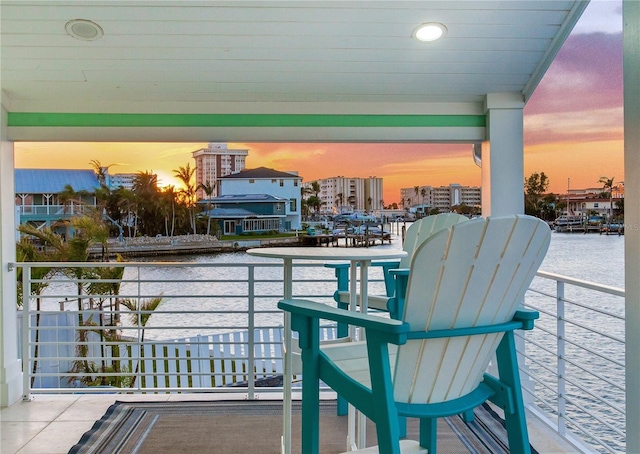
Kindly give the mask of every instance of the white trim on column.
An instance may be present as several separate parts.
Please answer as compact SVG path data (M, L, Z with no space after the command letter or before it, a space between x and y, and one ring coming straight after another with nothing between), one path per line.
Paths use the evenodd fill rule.
M484 216L495 215L519 214L524 212L524 180L523 115L524 101L521 93L491 93L486 96L487 121L486 130L488 142L482 144L482 212Z
M7 140L7 111L1 104L0 123L0 232L2 236L0 240L0 382L0 406L7 406L18 400L22 394L22 377L21 364L18 358L16 301L16 269L10 270L8 264L16 261L15 228L15 215L14 154L13 143Z
M625 319L626 411L626 452L640 453L640 329L640 255L640 130L638 126L640 122L640 3L635 0L624 0L623 5L624 63L624 156L625 178Z

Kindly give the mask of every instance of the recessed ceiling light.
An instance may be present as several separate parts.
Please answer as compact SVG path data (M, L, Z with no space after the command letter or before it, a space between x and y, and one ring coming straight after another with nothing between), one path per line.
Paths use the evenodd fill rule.
M446 26L440 23L431 22L422 24L415 29L413 36L420 41L427 42L434 41L441 38L445 36L447 32Z
M83 19L74 19L66 23L65 29L68 34L74 38L86 41L92 41L100 39L104 34L103 30L99 25L92 21Z

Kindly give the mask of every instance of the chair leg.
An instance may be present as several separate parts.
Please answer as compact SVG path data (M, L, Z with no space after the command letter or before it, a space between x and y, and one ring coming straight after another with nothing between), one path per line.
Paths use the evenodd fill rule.
M391 379L391 372L388 347L384 341L381 342L376 339L374 334L367 337L367 347L370 365L370 369L372 396L376 403L376 410L374 420L376 427L379 451L386 454L400 454L399 418L393 396L393 389Z
M407 434L407 417L403 416L398 417L399 429L399 437L402 438L406 438Z
M428 449L429 454L437 454L437 418L420 418L420 446Z
M463 421L469 423L469 422L473 422L475 418L474 409L470 409L472 410L465 411L462 415Z
M317 319L312 319L304 318L307 328L304 333L300 332L301 340L302 353L303 375L302 402L302 453L318 454L320 441L319 432L320 419L319 410L319 376L318 369L319 347L319 324Z
M337 292L349 290L349 267L340 267L335 269L335 275L337 279L337 290L334 296L334 298L337 304L337 307L345 310L349 309L348 304L341 303L337 294ZM348 401L338 394L337 401L337 416L343 416L348 414ZM349 328L347 324L341 322L337 324L337 336L335 337L342 338L349 336Z
M530 454L530 448L520 379L517 360L517 355L513 331L508 331L504 335L502 340L496 352L497 356L498 370L501 381L506 384L512 393L515 409L513 413L505 412L505 421L507 432L510 452L514 454Z

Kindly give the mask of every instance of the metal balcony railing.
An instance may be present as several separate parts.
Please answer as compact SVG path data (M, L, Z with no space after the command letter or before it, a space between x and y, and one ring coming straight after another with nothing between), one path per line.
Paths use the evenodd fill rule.
M29 308L28 315L22 310L21 335L25 398L34 393L105 392L105 387L114 392L238 392L245 389L251 399L257 386L262 392L282 390L282 314L275 306L283 294L281 262L269 263L40 263L20 263L23 289L30 289L23 305ZM293 296L311 298L331 304L335 285L334 273L317 262L294 267ZM328 327L324 332L328 339L336 334ZM377 285L383 286L380 274Z
M64 216L68 217L86 213L90 209L95 209L96 205L88 205L77 203L71 203L67 205L17 205L19 216Z
M282 313L275 307L283 292L283 269L280 261L249 263L240 254L236 263L159 262L129 263L18 263L22 271L21 288L27 289L22 320L21 337L25 398L34 393L74 393L243 392L252 400L257 392L282 392ZM525 305L539 311L542 316L523 341L524 390L532 410L564 438L591 451L625 452L624 322L624 290L539 271L526 297ZM331 304L336 283L332 271L317 263L294 263L293 297L309 298ZM382 276L374 266L370 271L371 293L383 292ZM145 306L152 301L162 301L154 310ZM325 337L333 337L332 327L325 327Z
M536 323L536 329L527 333L525 344L526 370L536 385L524 391L531 395L540 416L564 438L578 437L600 452L625 452L625 343L624 290L540 271L531 286L525 302L527 306L540 312L540 319Z

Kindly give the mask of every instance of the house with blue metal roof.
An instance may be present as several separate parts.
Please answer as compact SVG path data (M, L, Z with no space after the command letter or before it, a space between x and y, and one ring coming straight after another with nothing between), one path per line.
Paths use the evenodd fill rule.
M302 178L295 172L286 172L264 167L260 167L252 169L246 169L220 178L220 191L221 197L216 198L225 204L223 197L234 196L252 198L251 207L245 204L243 208L253 211L254 207L257 211L256 214L265 214L260 211L269 201L265 199L259 199L259 205L253 205L257 203L256 195L264 195L272 197L272 201L278 200L273 209L278 208L281 201L285 200L284 211L276 213L284 216L280 230L293 230L301 228L301 194ZM244 200L238 197L237 201Z
M202 217L209 217L218 227L213 230L218 230L224 235L236 235L274 231L282 232L291 229L290 224L286 222L286 210L289 200L285 198L264 194L227 194L199 203L206 203L214 208L202 212Z
M66 220L75 215L82 214L87 206L95 206L96 202L94 193L100 186L97 176L93 170L79 169L75 170L61 169L15 169L15 201L20 224L30 224L37 227L44 226L51 226L58 222ZM73 188L73 194L70 199L62 194L68 193L67 187Z

